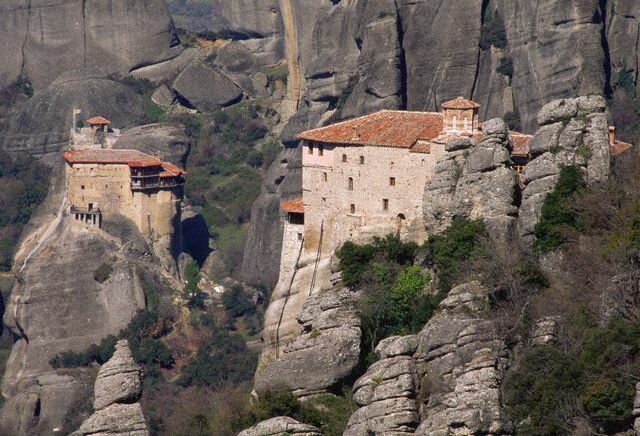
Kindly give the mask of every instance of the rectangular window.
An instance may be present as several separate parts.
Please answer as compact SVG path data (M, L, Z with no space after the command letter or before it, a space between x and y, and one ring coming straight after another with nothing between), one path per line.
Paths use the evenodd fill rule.
M323 156L323 150L324 152L323 145L319 145L319 147L318 152L319 156Z
M361 165L365 163L365 159L364 156L360 156L359 160Z
M351 204L350 207L350 212L351 214L355 214L355 204Z
M310 144L308 147L308 153L309 155L313 155L313 145Z
M395 177L390 177L389 180L389 184L390 186L394 186L396 185L396 181Z
M298 240L301 241L303 238L303 234L301 233L297 233Z
M85 185L81 185L81 190L84 190L85 189Z
M383 199L383 210L388 210L389 208L389 200L387 199Z

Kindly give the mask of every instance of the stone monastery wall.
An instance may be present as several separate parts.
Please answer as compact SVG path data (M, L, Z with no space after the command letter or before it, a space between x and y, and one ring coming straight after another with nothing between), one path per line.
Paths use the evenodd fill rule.
M433 175L435 162L444 152L444 146L437 144L431 145L431 153L411 153L406 148L350 145L346 146L333 146L305 143L303 150L303 193L305 212L305 250L316 250L320 242L322 229L322 254L328 254L346 240L356 240L374 235L379 235L400 230L401 236L411 235L411 239L421 239L425 237L422 222L422 198L425 184Z
M166 190L132 191L130 185L130 169L127 165L117 164L89 164L77 163L73 165L66 165L67 192L69 204L79 208L88 209L91 204L94 209L100 209L103 215L120 214L132 220L143 235L153 239L172 235L174 231L173 222L180 219L180 199L175 189Z

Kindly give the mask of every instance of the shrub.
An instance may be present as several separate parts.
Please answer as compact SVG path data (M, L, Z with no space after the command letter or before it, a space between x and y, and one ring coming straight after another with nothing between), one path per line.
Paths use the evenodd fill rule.
M505 48L508 44L505 25L501 15L497 11L494 17L489 7L485 11L483 22L481 29L480 42L480 48L484 50L488 49L492 46L499 48Z
M158 365L164 368L172 368L174 361L170 351L164 343L160 340L148 337L144 337L140 342L138 346L133 349L133 356L136 362L146 365Z
M425 245L426 256L435 267L438 280L438 288L443 292L448 292L454 284L461 270L461 264L476 254L482 239L488 237L483 220L469 220L455 217L446 231L439 235L435 235L430 237Z
M48 361L53 368L68 368L86 366L90 365L93 361L101 365L108 361L114 353L117 340L116 336L110 335L103 339L99 345L93 344L84 352L77 353L72 351L65 351L56 355Z
M577 226L577 213L571 206L573 195L583 189L586 185L580 168L575 166L566 166L561 169L559 179L553 191L547 195L543 204L539 221L535 227L535 232L536 240L533 246L540 252L547 252L557 248L571 236L574 234Z
M265 68L263 71L266 74L269 86L273 86L274 82L280 81L286 84L288 79L288 67L285 63L280 65Z
M245 291L242 285L236 284L228 291L222 295L222 301L228 315L233 318L238 318L247 315L253 315L256 311L256 307Z
M99 283L104 283L110 276L113 271L113 269L110 265L106 263L102 263L94 272L93 276L95 281Z
M500 59L500 63L496 69L497 73L501 74L510 78L512 78L513 74L513 62L511 58L509 57L504 57Z

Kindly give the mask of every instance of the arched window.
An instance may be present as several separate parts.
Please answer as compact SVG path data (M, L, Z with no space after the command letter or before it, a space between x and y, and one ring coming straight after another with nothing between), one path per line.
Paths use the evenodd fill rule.
M347 162L347 156L348 155L344 154L342 156L342 162Z
M364 164L365 163L365 159L364 156L360 156L360 164Z
M349 191L353 191L354 187L354 182L352 177L348 178L348 189Z
M324 182L327 182L328 178L328 176L326 172L324 172L322 177Z
M468 119L466 118L464 118L464 129L467 130L468 130Z
M351 204L350 207L350 212L351 214L355 214L355 204Z
M457 117L454 116L452 119L452 127L454 130L457 129Z

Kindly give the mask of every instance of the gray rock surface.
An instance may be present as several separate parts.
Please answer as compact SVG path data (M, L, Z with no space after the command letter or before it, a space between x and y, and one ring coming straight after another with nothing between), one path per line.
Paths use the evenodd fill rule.
M94 412L72 436L78 436L99 435L103 434L129 436L148 436L149 434L142 410L138 401L142 394L142 369L134 362L127 340L119 340L116 345L114 355L101 367L96 379L94 391Z
M0 136L3 149L12 152L28 152L34 154L41 154L57 151L68 144L73 117L73 108L81 108L83 118L100 115L110 119L114 128L122 128L143 123L144 114L141 100L132 90L117 82L96 77L87 77L83 74L77 75L73 74L60 79L32 97L20 112L10 119L9 127L4 137Z
M542 126L532 139L532 152L534 159L526 166L524 176L524 186L518 221L518 230L523 248L530 247L534 239L534 229L540 215L543 202L547 194L553 190L558 179L562 166L574 165L583 169L587 184L607 180L610 172L610 150L606 112L606 102L601 96L588 96L574 99L563 99L551 102L541 110L538 119Z
M303 329L299 337L292 341L282 350L282 356L257 371L255 378L255 388L258 393L270 389L287 386L297 396L301 397L325 391L351 374L359 361L361 332L360 327L360 319L356 313L355 304L357 294L347 290L330 289L310 296L305 303L298 317L298 321Z
M417 335L387 338L378 345L376 352L380 357L354 385L354 399L360 408L353 413L344 434L348 436L357 436L367 434L424 435L479 434L509 434L511 427L502 410L500 387L503 375L502 342L496 338L493 323L478 316L478 310L487 304L488 292L479 282L470 282L452 289L448 298L440 304L441 311L433 317Z
M167 161L184 168L186 161L186 157L190 148L190 141L186 134L182 125L171 123L162 123L139 126L123 130L120 136L114 144L112 148L119 149L135 149Z
M176 94L165 85L163 84L152 93L151 100L157 105L164 108L168 108L173 105L176 101Z
M546 316L535 321L531 335L531 345L535 346L546 345L552 345L557 344L560 325L562 318L557 316Z
M423 214L427 231L438 233L447 228L454 217L474 218L483 218L492 237L497 241L507 242L514 229L518 210L515 199L518 188L518 177L510 167L508 129L503 120L495 119L483 123L484 138L481 142L457 141L437 162L432 180L426 185L423 200Z
M242 98L243 92L231 80L218 71L206 65L199 60L195 60L177 77L172 86L177 93L194 107L203 112L207 112L214 111L237 102Z
M108 2L96 0L7 0L0 5L0 56L3 60L0 66L0 88L23 74L33 83L36 89L43 89L61 74L66 71L90 67L96 68L103 72L103 77L112 73L126 74L139 67L156 63L175 57L180 51L173 23L164 1L158 0L141 1L123 0L112 0Z
M320 436L321 434L317 428L306 424L301 423L290 417L275 417L261 422L248 429L244 430L237 435L240 436L277 436L287 434L287 435L310 436Z
M115 351L111 359L104 364L100 369L95 383L94 394L95 398L94 405L94 409L98 411L115 403L130 403L136 401L141 397L142 391L141 381L142 375L142 370L135 362L129 348L127 340L120 340L116 345Z

